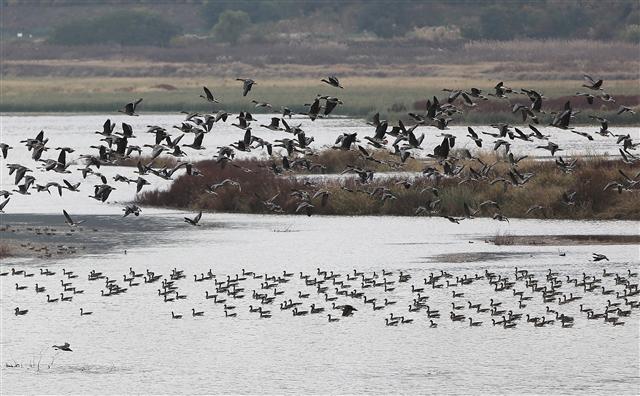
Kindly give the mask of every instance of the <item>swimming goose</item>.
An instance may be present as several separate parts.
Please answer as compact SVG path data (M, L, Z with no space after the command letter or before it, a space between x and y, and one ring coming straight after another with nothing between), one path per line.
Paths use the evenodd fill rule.
M414 293L419 293L424 292L424 288L416 288L413 284L411 289L413 294Z
M450 312L450 319L453 321L463 321L465 320L465 316L461 314L459 315L454 314L454 312Z
M315 314L319 313L324 312L325 309L321 307L316 308L315 305L316 304L311 304L310 308L310 312L311 314Z
M16 316L22 315L26 315L28 312L28 310L20 310L19 307L16 307L14 310Z
M182 319L183 315L177 314L175 314L172 310L171 315L172 313L172 319Z
M479 304L472 304L471 301L468 301L469 310L470 309L480 309L481 305L481 304L477 303Z
M70 345L68 342L62 345L53 345L52 347L57 350L66 351L72 351L71 347L70 349Z
M192 315L193 317L200 316L204 316L204 311L195 311L194 307L193 309L192 307Z
M88 311L84 311L83 308L80 308L80 316L83 316L90 315L94 312Z
M339 318L334 318L330 315L332 314L328 314L328 322L330 322L330 323L339 321Z
M391 321L387 318L385 318L385 322L386 326L397 326L399 322L400 321Z
M513 322L504 321L503 326L503 328L515 328L517 325L517 323Z
M308 311L300 311L296 308L293 308L292 313L293 311L293 316L304 316L308 314Z

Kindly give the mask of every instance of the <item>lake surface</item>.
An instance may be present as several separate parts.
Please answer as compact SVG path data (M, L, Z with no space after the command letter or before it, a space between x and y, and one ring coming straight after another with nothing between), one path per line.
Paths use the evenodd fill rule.
M144 207L141 217L121 217L122 202L133 200L133 187L119 184L106 204L87 198L96 179L90 179L77 194L14 196L0 219L4 228L8 224L17 232L1 231L0 238L25 243L78 246L80 253L66 257L2 259L0 272L23 268L34 277L0 276L1 350L1 390L3 394L122 393L376 393L449 393L453 394L534 393L638 394L640 390L639 311L635 308L620 327L587 319L579 304L603 313L608 301L623 300L563 283L559 291L584 298L571 304L544 303L541 297L515 278L515 267L528 270L543 283L550 268L562 279L596 275L608 291L623 292L613 277L602 277L603 269L624 277L639 270L640 250L634 245L497 246L484 241L499 235L639 235L640 221L565 221L512 219L509 223L483 219L464 220L459 226L442 218L277 216L204 213L200 228L187 225L182 218L190 213ZM31 163L18 141L45 128L52 147L65 145L80 149L96 143L104 116L2 116L2 141L16 147L2 164L2 189L14 188L6 172L5 162ZM275 288L283 293L267 306L273 317L262 319L248 307L262 305L252 297L252 291L273 294L273 289L261 290L263 280L250 277L239 283L247 297L239 299L224 295L237 317L225 317L223 306L205 298L205 292L215 293L214 280L195 282L193 276L207 273L211 269L219 282L242 274L242 270L283 277L283 271L294 274ZM125 294L102 297L105 280L88 281L89 270L95 269L124 286L131 267L136 274L149 270L168 278L173 268L185 271L186 278L174 282L185 299L167 303L158 295L159 283L130 286ZM306 285L299 272L321 280L318 269L343 275L339 278L381 305L385 298L397 303L376 311L362 300L339 295L336 304L352 304L358 311L351 317L342 317L315 287ZM493 297L505 311L553 318L545 306L575 318L574 327L562 328L559 323L538 328L522 319L513 330L490 323L501 318L467 308L467 300L488 307ZM454 277L484 275L486 270L516 282L514 288L533 298L521 309L511 289L497 292L486 278L458 287L430 288L422 279L446 270ZM319 144L330 144L342 132L370 133L372 128L355 119L334 119L303 123ZM142 131L145 124L176 125L181 117L156 115L136 117L111 117L114 122L131 121L142 145L152 139ZM213 157L214 146L242 138L242 131L232 126L205 137L206 150L193 159ZM429 306L443 314L432 329L425 310L408 312L415 296L410 287L424 288ZM354 269L395 283L391 292L379 287L362 289L361 281L346 281ZM325 312L298 317L278 306L285 299L325 308ZM46 293L55 298L63 291L61 280L85 291L68 302L47 303ZM68 236L60 211L65 208L87 223ZM483 323L478 327L449 320L452 302L464 308L456 311ZM576 146L575 151L618 152L603 142L596 147ZM412 324L384 325L390 314L414 320ZM26 228L55 227L56 235L36 235ZM69 342L74 352L56 352L51 346ZM100 169L108 177L127 170L111 167ZM611 261L592 262L593 252L605 254ZM341 286L326 281L330 297ZM30 310L27 315L14 316L14 307ZM413 276L408 282L399 283L399 272ZM41 267L57 272L52 276L39 275ZM154 186L165 187L169 183L154 177ZM70 280L62 274L63 269L79 276ZM638 133L635 128L619 128L620 133ZM204 312L203 317L192 317L191 309ZM327 312L341 320L330 324ZM171 318L171 312L185 316L178 321ZM80 308L94 314L80 317ZM35 283L47 290L36 294ZM306 299L299 298L298 291L311 295ZM452 290L465 296L452 298ZM62 175L45 175L54 181ZM29 288L17 291L15 283ZM460 137L467 131L454 129ZM256 133L269 138L269 131ZM639 277L629 277L637 285Z

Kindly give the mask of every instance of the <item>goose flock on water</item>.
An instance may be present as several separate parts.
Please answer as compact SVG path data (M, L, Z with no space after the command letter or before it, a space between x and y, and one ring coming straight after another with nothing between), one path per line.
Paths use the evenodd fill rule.
M358 271L336 272L317 268L315 272L260 274L244 270L234 274L217 274L210 270L189 276L184 271L175 268L165 275L147 269L139 272L132 268L126 273L111 277L104 272L93 270L82 276L66 269L59 273L45 269L33 273L12 268L0 276L10 276L15 282L15 301L24 293L35 293L42 296L40 302L29 307L14 307L15 316L46 315L47 305L69 303L69 313L73 315L99 317L103 314L97 308L89 312L84 304L95 303L95 298L86 297L85 290L100 288L99 298L118 298L121 294L156 295L161 311L165 311L168 319L199 318L239 318L269 319L275 316L294 317L310 316L332 323L356 317L375 316L387 326L421 323L432 328L445 325L477 327L487 325L508 329L523 326L541 327L554 325L568 328L579 322L593 322L620 327L640 308L637 271L612 272L606 269L597 274L563 275L550 269L544 272L516 268L510 273L479 272L454 274L441 270L435 273L420 272L421 279L409 271ZM594 252L593 261L609 260L606 256ZM48 282L48 289L41 285L52 277L60 282ZM198 287L186 286L192 282Z
M577 113L568 100L563 108L555 110L544 109L544 94L532 89L514 89L500 82L488 93L474 87L467 89L444 89L448 94L446 98L427 100L425 113L407 113L413 126L407 126L400 120L393 126L376 114L370 123L374 133L360 140L356 133L344 133L337 137L333 149L357 151L366 162L383 163L399 170L407 159L426 149L422 145L426 133L417 136L418 127L429 132L441 131L442 142L427 152L431 160L421 173L430 179L457 178L463 182L486 183L523 188L537 175L520 171L517 166L524 157L516 157L510 150L513 140L526 142L554 156L564 150L538 129L541 115L551 116L549 125L564 133L578 135L592 141L595 137L616 140L621 160L628 164L640 163L640 157L633 153L640 145L628 134L614 134L607 118L595 113L588 115L601 125L598 131L590 132L577 130L570 124ZM130 124L122 122L120 131L116 131L116 124L107 119L97 132L100 142L85 149L94 151L69 159L76 149L68 147L50 147L44 131L21 141L30 153L33 164L6 163L16 188L11 191L1 190L0 213L8 210L12 194L30 195L32 191L62 194L77 193L82 182L71 183L63 176L73 172L82 173L82 179L92 178L96 180L91 198L105 203L113 190L133 185L137 194L152 184L150 176L171 180L180 173L199 178L204 176L194 163L184 159L190 155L185 149L197 151L204 150L204 136L215 133L217 123L223 123L235 116L223 110L210 114L188 113L181 125L172 126L181 133L173 137L164 126L148 125L145 136L153 135L153 142L135 145L136 133ZM237 153L266 151L271 159L270 170L279 175L298 170L310 171L323 170L324 166L313 162L315 153L311 148L314 138L305 133L303 125L290 125L285 119L295 113L288 107L282 106L282 115L258 127L283 133L285 137L269 141L258 136L252 123L257 121L249 111L241 111L233 125L240 129L240 139L218 148L214 159L220 167L235 166L246 172L253 172L234 161ZM484 146L487 135L493 139L490 143L494 151L504 151L510 169L504 174L497 174L493 169L496 163L486 163L466 149L454 153L452 149L460 137L446 131L455 117L489 97L505 101L514 113L521 114L523 122L529 122L526 131L505 123L491 124L495 132L477 131L470 127L466 136L478 149ZM370 189L344 189L355 194L365 192L373 199L384 201L399 199L398 195L385 186L375 186L373 169L349 165L342 173L355 174L362 185L374 185ZM331 193L312 183L308 183L308 189L294 191L289 195L298 200L294 212L311 215L317 205L326 206ZM307 105L307 111L296 113L312 120L328 117L344 102L337 97L319 94ZM486 214L498 221L508 221L507 217L500 213L500 204L488 200L475 208L465 202L465 217L442 216L455 223L478 214ZM591 106L597 101L615 102L614 98L604 91L604 81L585 74L583 87L592 93L577 92L576 97L585 97ZM619 178L601 186L605 190L613 190L619 193L640 191L640 174L628 174L620 169ZM117 174L111 181L99 172L100 166L138 158L133 177ZM416 215L439 215L442 200L436 187L424 189L426 203L415 208ZM212 181L205 191L215 198L217 189L241 188L240 182L229 179ZM140 98L125 105L119 112L128 116L138 116L144 99ZM559 169L567 173L573 172L577 161L560 157L554 160ZM284 213L276 197L261 200L265 210L274 213ZM247 96L258 83L250 78L238 78L242 83L242 95ZM160 156L178 158L177 164L170 168L153 165ZM205 85L201 98L215 105L222 101ZM576 205L577 199L575 190L562 193L562 205ZM336 75L320 80L331 88L345 89ZM142 210L135 203L123 207L123 215L139 216ZM396 160L381 160L373 149L390 149ZM65 210L63 214L67 224L73 228L82 222ZM545 207L533 202L523 216L544 212ZM8 160L14 147L0 141L3 160ZM185 217L185 223L199 225L202 212L193 217ZM529 106L518 103L512 106L510 98L527 97ZM255 107L272 108L271 104L253 99L250 103ZM617 114L634 113L633 109L621 105ZM61 181L46 180L50 174L62 174ZM459 165L460 160L477 161L477 166ZM406 188L413 188L413 182L408 180L399 182ZM193 136L193 143L181 142L189 134ZM47 152L58 151L47 159ZM141 156L148 149L148 157Z

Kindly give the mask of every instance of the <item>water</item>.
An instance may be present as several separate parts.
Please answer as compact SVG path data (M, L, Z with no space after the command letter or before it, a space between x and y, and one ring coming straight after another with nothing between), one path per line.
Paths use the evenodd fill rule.
M425 287L422 279L444 270L456 276L482 274L485 269L513 279L515 267L529 269L541 280L549 268L574 278L586 274L601 276L603 268L625 276L627 269L638 272L640 252L637 246L629 245L497 246L484 241L499 234L524 235L638 235L640 221L554 221L511 219L510 224L486 219L465 220L459 226L441 218L268 216L264 215L204 214L201 227L191 227L181 220L185 214L171 210L143 208L142 217L121 219L121 202L133 199L132 189L120 184L106 205L87 198L94 179L79 194L14 196L0 220L19 229L17 233L0 233L3 240L85 246L77 255L47 259L2 259L0 271L23 267L35 277L10 276L0 277L1 349L1 390L3 394L62 393L378 393L554 393L637 394L640 390L637 308L620 326L605 325L602 320L589 320L578 310L581 303L601 313L611 297L565 285L560 290L584 297L580 301L564 305L542 303L539 293L521 310L511 291L495 292L486 280L455 288L466 296L452 299L451 288L427 289L428 304L443 314L434 330L423 312L407 312L412 299L411 286ZM349 282L381 302L385 297L398 303L376 312L361 300L340 296L336 303L354 305L358 310L354 316L329 324L326 315L332 306L299 278L299 271L317 277L317 268L342 274L342 279L355 268L368 274L393 271L387 279L397 281L399 271L413 275L411 280L386 293L380 288L361 289L360 281ZM104 116L50 116L17 118L2 116L2 139L15 147L8 162L21 162L24 149L15 142L44 128L51 138L50 146L73 145L78 148L94 144ZM193 277L211 269L220 281L246 270L280 276L284 270L295 274L288 283L277 286L284 293L272 305L273 318L260 319L248 309L260 303L250 298L252 289L261 292L259 279L242 281L247 297L227 302L236 306L237 318L225 318L223 308L203 296L215 290L214 281L194 282ZM576 318L573 329L556 325L536 328L522 320L514 330L491 325L491 315L463 309L459 311L484 323L475 329L447 318L453 301L466 306L467 300L487 306L491 298L501 301L506 309L549 318L545 304ZM132 268L139 273L149 269L168 278L171 268L184 269L187 278L175 282L187 299L166 304L158 294L159 284L142 284L119 296L101 297L104 281L87 281L90 269L100 270L123 285L122 278ZM338 119L304 123L317 142L332 140L341 131L370 131L357 120ZM65 208L87 223L73 235L35 236L26 226L64 228L60 209ZM46 303L46 295L59 296L63 268L80 275L71 282L85 293L75 295L71 302ZM299 318L277 307L285 297L326 308L324 313ZM143 116L126 118L144 143L141 125L178 123L178 116ZM414 323L387 328L384 321L392 313L414 319ZM196 154L209 158L222 131L204 139L211 151ZM69 341L74 352L55 352L51 346ZM612 261L591 262L592 252L606 254ZM1 190L12 186L3 163ZM610 277L602 281L608 289L623 291ZM13 308L30 309L26 316L14 316ZM49 277L39 275L40 267L57 272ZM206 312L202 318L192 318L191 308ZM107 175L131 170L111 168L102 170ZM299 289L311 294L308 300L297 299ZM46 293L34 293L35 282L47 288ZM171 311L185 315L182 320L171 320ZM15 290L15 283L28 286L28 290ZM80 307L94 314L80 317ZM241 130L228 130L239 139ZM515 289L524 290L523 282L518 282ZM23 367L5 367L16 362ZM333 128L326 132L312 128Z
M437 329L430 329L424 312L409 314L410 284L424 287L422 279L442 269L457 275L481 273L485 268L513 278L513 267L526 268L542 276L549 267L573 278L584 272L600 275L603 267L624 275L628 267L637 272L639 259L637 246L495 246L482 241L498 232L521 234L605 233L636 234L638 222L584 222L516 220L507 225L480 218L460 227L443 219L360 217L356 218L229 215L205 215L202 227L180 226L180 214L158 213L137 220L151 222L149 234L127 235L110 252L42 262L37 260L18 265L33 273L43 266L58 272L55 276L27 278L7 276L2 278L2 361L26 363L42 355L41 372L26 368L2 368L3 393L170 393L187 391L191 393L485 393L558 392L559 386L566 393L638 393L638 318L637 309L621 328L586 319L575 303L555 307L577 319L571 330L556 326L537 328L521 322L513 331L492 326L489 314L475 314L467 309L461 311L485 323L477 329L464 324L448 320L451 288L427 292L430 306L444 313ZM353 304L359 310L353 317L329 324L324 314L297 318L273 305L271 319L259 319L247 307L260 304L250 298L250 290L260 290L260 280L244 280L247 298L233 301L239 317L225 319L222 307L204 298L204 292L216 289L211 281L194 282L192 276L212 269L220 280L245 270L281 275L283 270L297 274L280 288L287 298L297 299L298 289L312 294L304 308L314 303L329 310L331 306L298 278L299 270L314 275L317 267L346 274L356 268L369 274L383 270L410 273L414 279L390 293L379 290L367 292L368 297L388 298L399 303L376 312L358 300L342 297L336 302ZM138 273L148 268L167 277L173 267L185 270L187 278L176 282L187 299L165 304L153 284L137 286L121 296L101 297L102 281L89 282L86 277L90 269L99 270L120 282L131 266ZM70 302L47 304L45 296L33 292L35 282L54 294L59 292L62 267L81 275L73 284L85 291ZM457 289L467 294L456 303L502 301L506 307L520 313L510 292L495 293L485 281ZM505 253L504 258L461 263L433 261L432 256L459 252ZM413 324L387 328L383 322L390 312L415 319ZM605 296L589 295L579 302L600 311L606 304ZM537 296L523 312L545 316L545 307ZM588 261L593 250L608 255L613 261L602 264ZM50 345L70 342L75 352L55 354ZM15 306L31 309L27 315L16 317L11 313ZM169 227L161 240L154 232L164 223ZM191 318L190 308L206 312L203 318ZM29 286L29 290L16 291L13 280ZM79 317L79 307L95 312L91 316ZM183 320L171 320L171 311L185 315ZM1 265L4 272L13 264L8 260ZM562 290L584 295L572 286ZM53 368L43 368L55 356Z

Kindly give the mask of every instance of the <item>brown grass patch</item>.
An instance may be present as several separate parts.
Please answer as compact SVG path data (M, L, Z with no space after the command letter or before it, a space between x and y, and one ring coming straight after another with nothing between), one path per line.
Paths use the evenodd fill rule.
M640 169L640 165L631 166L619 160L596 156L580 158L573 173L564 173L551 161L522 160L517 170L522 173L535 173L534 177L520 188L498 182L492 185L488 182L498 177L508 177L509 165L503 162L497 163L486 180L460 183L468 174L470 166L479 169L478 163L470 160L459 161L467 170L459 177L448 177L433 179L419 173L412 178L410 189L398 184L406 178L375 176L373 182L362 184L355 178L342 179L330 178L313 179L313 186L305 185L305 178L293 177L293 171L277 177L270 169L273 162L256 159L233 161L242 168L227 165L224 169L213 161L202 161L195 165L206 175L202 177L180 176L167 191L149 191L140 195L139 202L146 205L247 213L268 213L262 201L279 194L274 202L282 207L285 213L293 213L301 200L290 195L293 190L305 191L311 196L320 189L328 190L331 196L325 206L321 206L319 199L314 201L314 213L330 215L414 215L417 208L430 200L440 199L439 215L464 216L464 203L473 208L480 208L480 203L490 200L499 203L500 209L486 206L474 216L491 217L498 212L508 217L523 217L573 219L619 219L640 220L640 201L637 190L620 194L613 190L603 191L604 186L611 180L622 180L618 170L622 170L628 175L635 175ZM340 171L343 165L355 160L353 153L333 151L321 154L318 158L335 163L326 165L332 170ZM204 193L206 186L227 178L240 182L242 190L230 186L222 187L216 196ZM396 198L383 201L378 195L369 194L377 187L384 187ZM576 191L574 204L568 205L561 200L563 193ZM540 204L544 208L526 215L527 209ZM439 191L437 197L429 190L433 187ZM426 162L430 166L441 167L437 163Z

